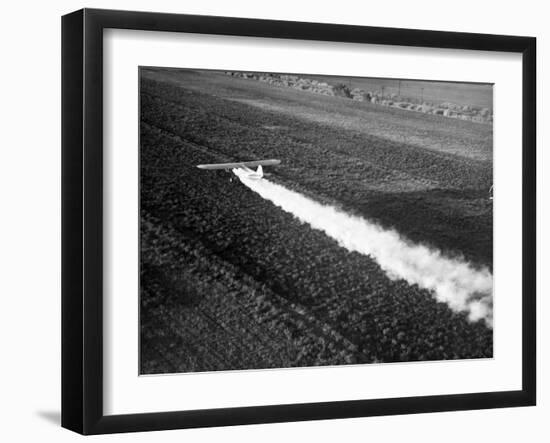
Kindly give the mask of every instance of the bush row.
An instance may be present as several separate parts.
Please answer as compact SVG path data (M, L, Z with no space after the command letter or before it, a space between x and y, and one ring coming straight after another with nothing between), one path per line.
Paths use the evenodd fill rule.
M259 74L244 72L226 71L227 75L264 82L274 85L287 87L325 95L343 97L356 100L413 111L437 115L482 123L489 123L493 121L493 115L491 109L469 105L461 105L449 102L439 103L426 102L415 98L399 96L395 94L385 94L381 90L368 91L358 88L351 89L344 83L331 84L313 79L306 78L295 75L264 73Z

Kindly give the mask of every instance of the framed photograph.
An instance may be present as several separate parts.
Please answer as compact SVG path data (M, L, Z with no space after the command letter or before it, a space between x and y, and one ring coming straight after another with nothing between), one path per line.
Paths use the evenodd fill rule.
M93 434L535 405L536 398L535 293L536 226L535 207L535 78L536 42L534 38L235 18L84 9L62 17L62 426L83 434Z

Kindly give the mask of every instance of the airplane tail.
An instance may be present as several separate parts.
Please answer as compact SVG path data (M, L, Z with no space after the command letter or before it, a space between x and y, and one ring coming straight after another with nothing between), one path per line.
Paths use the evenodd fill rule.
M263 176L263 170L262 165L259 165L256 172L260 177L261 179Z

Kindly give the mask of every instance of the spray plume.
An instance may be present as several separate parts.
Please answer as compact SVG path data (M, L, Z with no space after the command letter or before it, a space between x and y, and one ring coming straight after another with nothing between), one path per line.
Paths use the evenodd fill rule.
M444 257L440 252L422 245L413 245L403 239L396 231L384 229L378 225L360 217L350 215L330 205L324 205L289 189L265 179L257 180L247 178L244 171L237 169L233 171L245 186L313 228L321 231L335 240L344 248L369 256L374 259L392 280L403 279L411 285L415 284L432 292L438 301L446 303L453 311L466 311L470 321L484 320L490 328L493 320L492 299L493 277L488 269L477 270L469 264L461 260Z

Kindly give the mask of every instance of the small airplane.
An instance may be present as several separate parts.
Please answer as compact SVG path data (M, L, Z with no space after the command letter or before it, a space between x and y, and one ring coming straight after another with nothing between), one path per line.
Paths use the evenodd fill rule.
M264 175L263 170L263 166L279 165L281 160L275 159L265 159L267 160L248 161L242 162L210 164L205 164L197 165L197 168L209 170L235 170L241 171L246 178L257 180L262 179ZM252 168L257 167L255 171Z

